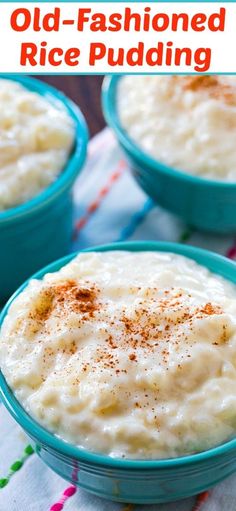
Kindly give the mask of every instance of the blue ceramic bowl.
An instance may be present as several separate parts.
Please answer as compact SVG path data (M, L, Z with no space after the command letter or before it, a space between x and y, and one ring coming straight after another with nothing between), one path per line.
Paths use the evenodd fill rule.
M121 76L105 77L103 87L102 98L104 115L108 124L113 129L120 144L130 164L134 177L146 193L161 206L180 216L188 225L201 230L217 233L232 233L236 231L236 183L222 182L200 178L167 166L151 157L140 148L129 136L121 124L117 107L117 90Z
M5 405L14 418L28 434L36 445L37 452L47 465L64 478L82 488L107 499L124 502L143 503L155 503L172 501L196 494L211 487L234 472L236 468L236 438L211 450L194 455L173 459L142 461L117 459L83 450L63 441L47 431L42 427L26 413L14 396L0 372L0 394ZM129 243L117 243L91 249L100 251L115 250L144 251L167 251L177 253L191 258L236 284L236 264L225 258L210 252L193 247L169 243L147 242ZM35 275L36 278L42 278L45 273L57 271L74 257L74 254L57 261ZM11 303L25 287L27 283L18 290L5 307L0 318L1 325Z
M74 121L76 130L74 148L63 171L55 181L41 193L28 202L0 213L0 303L4 302L24 280L45 265L69 252L72 234L72 186L83 165L85 159L88 136L86 123L78 107L57 90L43 82L24 76L5 75L0 77L17 81L27 88L43 96L55 106L62 103Z

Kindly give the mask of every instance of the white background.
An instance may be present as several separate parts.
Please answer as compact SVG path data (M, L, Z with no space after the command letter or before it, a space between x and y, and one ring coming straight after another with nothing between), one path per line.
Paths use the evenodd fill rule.
M139 73L146 72L194 72L194 58L191 67L183 65L179 67L175 66L150 67L145 64L141 66L129 67L125 62L124 66L109 67L105 58L93 67L89 65L89 50L91 42L102 42L109 46L117 48L122 46L127 49L136 45L139 41L143 41L147 49L156 45L158 41L173 41L175 47L191 47L192 51L199 47L210 47L212 52L210 72L236 72L236 58L235 54L236 42L236 2L228 3L213 2L209 3L201 2L191 3L181 2L167 3L163 2L147 3L94 3L90 2L36 3L11 3L1 2L0 29L0 72L45 73L74 73L135 72ZM35 32L30 28L24 32L15 32L10 25L10 18L14 8L25 7L33 13L35 7L40 7L42 14L52 12L55 7L61 7L61 19L77 18L78 8L92 8L94 12L104 12L107 16L113 12L123 12L126 7L131 7L134 12L142 12L146 6L150 6L153 12L179 13L186 12L190 15L203 11L207 15L214 12L219 12L220 7L226 7L226 19L225 32L211 32L208 28L203 32L195 32L190 29L187 33L182 31L176 32L169 31L159 33L154 31L144 32L91 32L88 24L82 33L77 31L76 26L62 26L59 32L45 32L42 28L41 32ZM40 44L41 41L47 41L49 48L57 46L61 47L65 50L70 47L79 47L81 51L79 67L70 67L64 64L54 67L48 64L44 66L20 66L20 53L22 41Z

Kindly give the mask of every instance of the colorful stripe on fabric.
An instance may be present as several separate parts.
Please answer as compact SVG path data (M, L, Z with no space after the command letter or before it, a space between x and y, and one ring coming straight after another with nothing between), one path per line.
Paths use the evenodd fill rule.
M227 257L233 260L236 259L236 240L228 250L226 254Z
M58 501L54 504L51 506L49 511L62 511L63 508L68 499L70 498L76 493L77 489L74 485L71 485L65 489L59 501Z
M118 239L116 241L120 242L125 240L132 236L132 235L140 224L142 223L148 214L155 206L154 202L150 199L148 199L139 211L135 212L131 219L129 224L123 228Z
M197 498L194 506L192 510L193 511L200 511L202 507L202 506L208 499L210 495L210 492L208 491L206 491L200 494L199 494Z
M72 497L77 492L77 488L75 485L71 485L65 489L60 499L60 500L55 503L50 507L49 511L61 511L63 508L68 499ZM77 462L75 462L74 471L73 469L72 478L72 482L76 482L78 478L78 474L79 470Z
M107 148L111 143L116 144L115 139L113 133L108 130L105 138L98 135L93 138L93 142L88 145L88 156L90 160L95 156L98 158L102 149Z
M0 489L3 489L9 482L12 476L21 469L26 461L34 452L34 451L33 447L29 444L24 448L23 455L20 459L17 460L10 466L9 471L6 477L0 479Z
M103 200L108 194L111 190L116 181L120 178L125 168L125 163L122 159L118 165L117 169L109 176L108 181L106 185L102 187L97 196L90 204L87 208L85 214L76 222L75 227L75 238L77 237L79 232L83 229L91 217L100 206Z
M180 243L184 243L189 240L193 232L193 229L189 227L190 228L186 228L180 235L177 241Z

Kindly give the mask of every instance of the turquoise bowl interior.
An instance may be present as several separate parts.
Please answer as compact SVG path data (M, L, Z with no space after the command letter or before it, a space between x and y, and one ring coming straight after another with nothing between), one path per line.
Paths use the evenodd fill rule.
M123 502L143 503L147 504L172 501L196 494L211 487L234 472L236 468L236 439L231 440L208 451L180 458L159 460L131 460L117 459L107 456L86 451L64 441L47 431L25 412L8 386L2 374L0 372L0 394L5 405L13 417L28 434L36 445L37 452L47 465L64 478L82 488L107 499ZM165 251L181 254L194 260L211 270L236 284L236 264L225 258L210 252L193 247L171 243L153 242L129 242L127 243L116 243L91 249L89 251L125 250L134 251ZM42 278L45 273L57 271L77 254L72 254L48 266L36 274L34 278ZM1 325L10 305L28 283L27 281L13 296L5 307L0 317Z
M121 124L117 104L117 90L121 76L114 75L106 77L103 84L102 97L103 110L106 121L113 130L129 162L134 177L145 192L157 203L180 217L190 226L197 229L222 234L235 233L236 229L236 183L229 183L200 178L170 167L156 160L143 151L130 137Z
M72 215L73 211L71 189L76 178L83 166L85 160L88 137L87 127L83 116L79 108L62 93L50 86L38 80L26 76L0 75L1 79L9 79L19 82L28 89L45 97L48 101L56 106L62 104L75 123L75 142L74 147L64 169L57 179L47 188L34 198L19 206L0 212L0 244L1 248L0 255L0 303L3 303L22 282L40 268L69 252L72 234Z

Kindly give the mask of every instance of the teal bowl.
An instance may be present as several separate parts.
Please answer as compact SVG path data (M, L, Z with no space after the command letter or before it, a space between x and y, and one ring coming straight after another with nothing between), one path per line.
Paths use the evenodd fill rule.
M74 121L76 130L74 147L64 169L57 179L41 193L22 205L12 208L0 213L0 303L4 302L26 278L39 269L69 252L72 237L73 219L72 186L82 167L85 160L88 135L86 123L78 107L59 91L48 85L35 79L26 76L0 75L1 79L6 78L19 82L28 89L42 95L54 105L62 104Z
M53 434L47 431L26 413L8 386L2 374L0 372L0 394L4 404L13 417L31 438L39 455L45 463L61 476L81 488L107 499L121 502L140 503L148 504L153 503L162 503L184 498L206 490L236 471L236 438L213 449L193 455L172 459L156 460L128 460L112 458L107 456L86 451L62 440ZM153 242L133 242L128 243L117 243L91 249L97 251L118 250L141 251L168 251L184 255L194 260L236 284L236 264L225 258L210 252L193 247L169 243ZM34 277L40 279L48 272L55 272L72 259L76 254L72 254L54 263L37 273ZM0 324L2 323L10 305L26 286L27 281L14 295L5 307L0 317Z
M103 110L106 121L113 130L129 162L133 174L138 183L149 196L161 206L182 218L189 226L201 230L220 234L235 233L236 229L236 183L228 183L200 178L167 166L151 157L140 148L129 136L127 132L121 125L117 104L117 90L121 76L106 77L103 84L102 96Z

